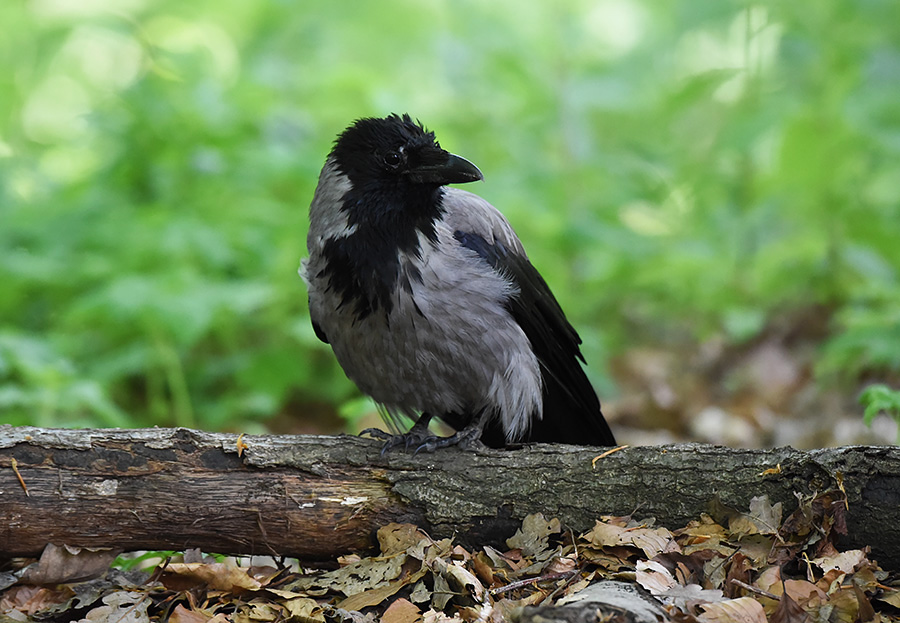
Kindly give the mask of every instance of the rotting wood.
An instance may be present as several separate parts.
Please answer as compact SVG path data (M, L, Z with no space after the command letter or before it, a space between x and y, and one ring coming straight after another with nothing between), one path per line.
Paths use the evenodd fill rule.
M698 445L630 447L593 461L603 450L564 445L533 445L511 450L461 451L453 448L416 456L398 451L381 457L379 442L348 436L243 436L240 457L238 435L200 432L186 429L47 429L0 426L0 556L37 555L47 543L152 550L197 548L211 552L297 556L305 560L331 559L344 553L371 549L376 528L393 521L417 523L436 538L451 536L468 545L501 544L530 512L558 517L574 531L586 530L600 514L634 514L638 517L656 517L657 523L675 529L704 512L714 497L735 508L746 509L752 497L762 495L784 503L786 513L796 508L796 497L843 485L849 506L847 547L871 545L874 557L886 568L900 568L900 449L893 447L846 447L803 452L788 448L750 450Z

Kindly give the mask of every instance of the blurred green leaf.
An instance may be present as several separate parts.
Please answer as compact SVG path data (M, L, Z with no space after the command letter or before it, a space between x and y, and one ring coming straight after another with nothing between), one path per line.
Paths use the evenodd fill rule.
M891 389L887 385L879 384L875 384L867 387L860 396L859 401L865 407L864 418L866 424L871 426L875 417L883 413L891 417L898 424L898 430L897 443L900 444L900 391Z

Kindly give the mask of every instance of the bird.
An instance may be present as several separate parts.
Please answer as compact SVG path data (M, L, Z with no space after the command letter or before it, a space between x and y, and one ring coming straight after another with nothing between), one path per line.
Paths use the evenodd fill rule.
M384 441L382 453L399 446L427 452L450 446L503 448L516 443L537 442L614 446L616 441L601 411L600 402L582 366L581 340L543 278L530 262L523 245L506 218L486 200L470 192L450 186L484 180L481 170L467 159L444 150L432 132L408 114L358 118L337 137L321 171L310 207L307 252L299 271L307 286L310 319L316 336L331 347L345 374L377 404L391 432L370 428L362 433ZM456 432L440 437L429 426L436 417ZM401 425L411 420L415 423L403 434Z

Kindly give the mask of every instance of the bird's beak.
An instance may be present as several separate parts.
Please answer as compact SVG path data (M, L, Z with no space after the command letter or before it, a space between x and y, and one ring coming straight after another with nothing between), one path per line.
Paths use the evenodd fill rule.
M409 179L415 183L446 185L444 184L465 183L483 180L483 174L473 163L462 157L441 150L434 157L410 169L407 173Z

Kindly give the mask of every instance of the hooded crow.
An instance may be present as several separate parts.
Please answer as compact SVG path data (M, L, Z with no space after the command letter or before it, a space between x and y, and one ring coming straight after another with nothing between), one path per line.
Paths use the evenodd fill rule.
M452 445L469 446L478 440L493 448L520 441L551 442L609 446L616 442L602 415L598 399L581 366L580 339L540 274L530 263L521 242L504 216L480 196L446 185L483 180L482 173L472 162L443 150L431 132L405 114L359 119L338 136L321 172L310 209L308 256L299 270L308 287L310 316L316 335L331 346L346 375L379 404L388 424L398 433L402 414L417 421L407 433L392 435L376 429L365 431L386 441L384 451L399 445L429 451ZM436 437L427 427L435 416L458 432L448 437Z

